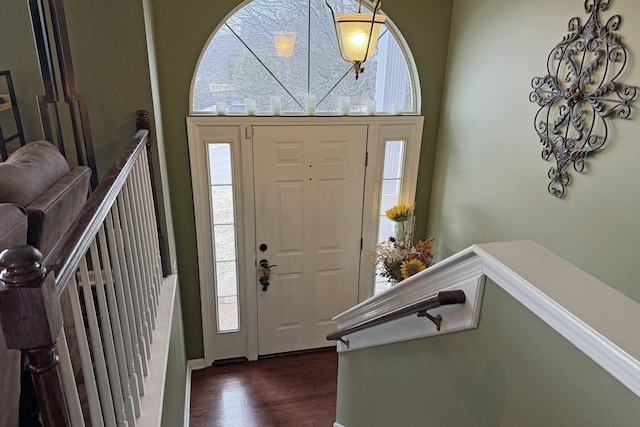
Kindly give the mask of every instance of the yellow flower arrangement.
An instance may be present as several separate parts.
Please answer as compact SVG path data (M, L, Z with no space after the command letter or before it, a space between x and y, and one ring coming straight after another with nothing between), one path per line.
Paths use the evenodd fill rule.
M410 243L413 236L413 207L409 204L399 204L385 211L385 214L388 219L394 222L395 230L395 238L402 243Z
M407 221L410 217L412 212L412 206L408 204L399 204L387 210L386 210L385 214L387 218L395 222L403 222Z
M388 238L388 240L377 245L373 253L380 275L387 278L391 283L397 283L429 267L433 261L433 254L431 244L434 240L433 236L414 245L412 242L414 229L413 210L412 205L404 204L399 204L387 210L385 214L387 218L395 222L395 235Z
M420 259L414 258L413 259L407 260L402 261L401 266L401 270L402 278L405 279L427 268L426 266Z

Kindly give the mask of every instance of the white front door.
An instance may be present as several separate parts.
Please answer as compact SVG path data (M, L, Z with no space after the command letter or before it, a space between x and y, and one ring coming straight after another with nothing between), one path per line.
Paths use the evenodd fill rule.
M258 295L258 351L261 355L321 347L331 345L324 337L335 328L332 317L357 303L367 134L367 126L254 126L253 142L256 236L256 261L266 260L272 266L268 287L264 290L257 277Z

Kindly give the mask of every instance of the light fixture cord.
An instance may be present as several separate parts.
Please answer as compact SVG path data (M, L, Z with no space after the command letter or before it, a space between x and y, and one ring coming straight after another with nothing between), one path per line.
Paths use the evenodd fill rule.
M362 62L365 62L369 57L370 52L369 51L371 44L371 39L373 34L373 30L375 23L376 14L377 14L380 8L381 4L381 0L375 0L373 4L374 6L373 12L372 15L372 20L367 43L367 48L365 52L365 56ZM361 3L362 0L360 0L360 5Z

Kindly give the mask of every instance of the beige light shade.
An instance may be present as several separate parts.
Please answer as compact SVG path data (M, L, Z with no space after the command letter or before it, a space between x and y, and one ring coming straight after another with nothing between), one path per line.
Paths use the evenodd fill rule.
M343 53L349 60L362 62L374 52L381 27L384 23L386 19L385 15L376 14L372 29L373 14L354 13L353 14L336 14L336 21L340 30ZM369 46L368 40L370 33L372 38ZM370 49L367 50L368 44Z
M272 33L274 36L274 42L277 53L279 57L284 58L290 58L295 48L296 36L295 32L282 31Z

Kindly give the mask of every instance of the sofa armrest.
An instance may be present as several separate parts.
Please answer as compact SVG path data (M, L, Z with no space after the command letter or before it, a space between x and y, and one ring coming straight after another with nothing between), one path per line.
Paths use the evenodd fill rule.
M87 200L91 171L88 167L76 166L25 208L29 215L28 244L38 248L45 257L50 251L78 214Z

